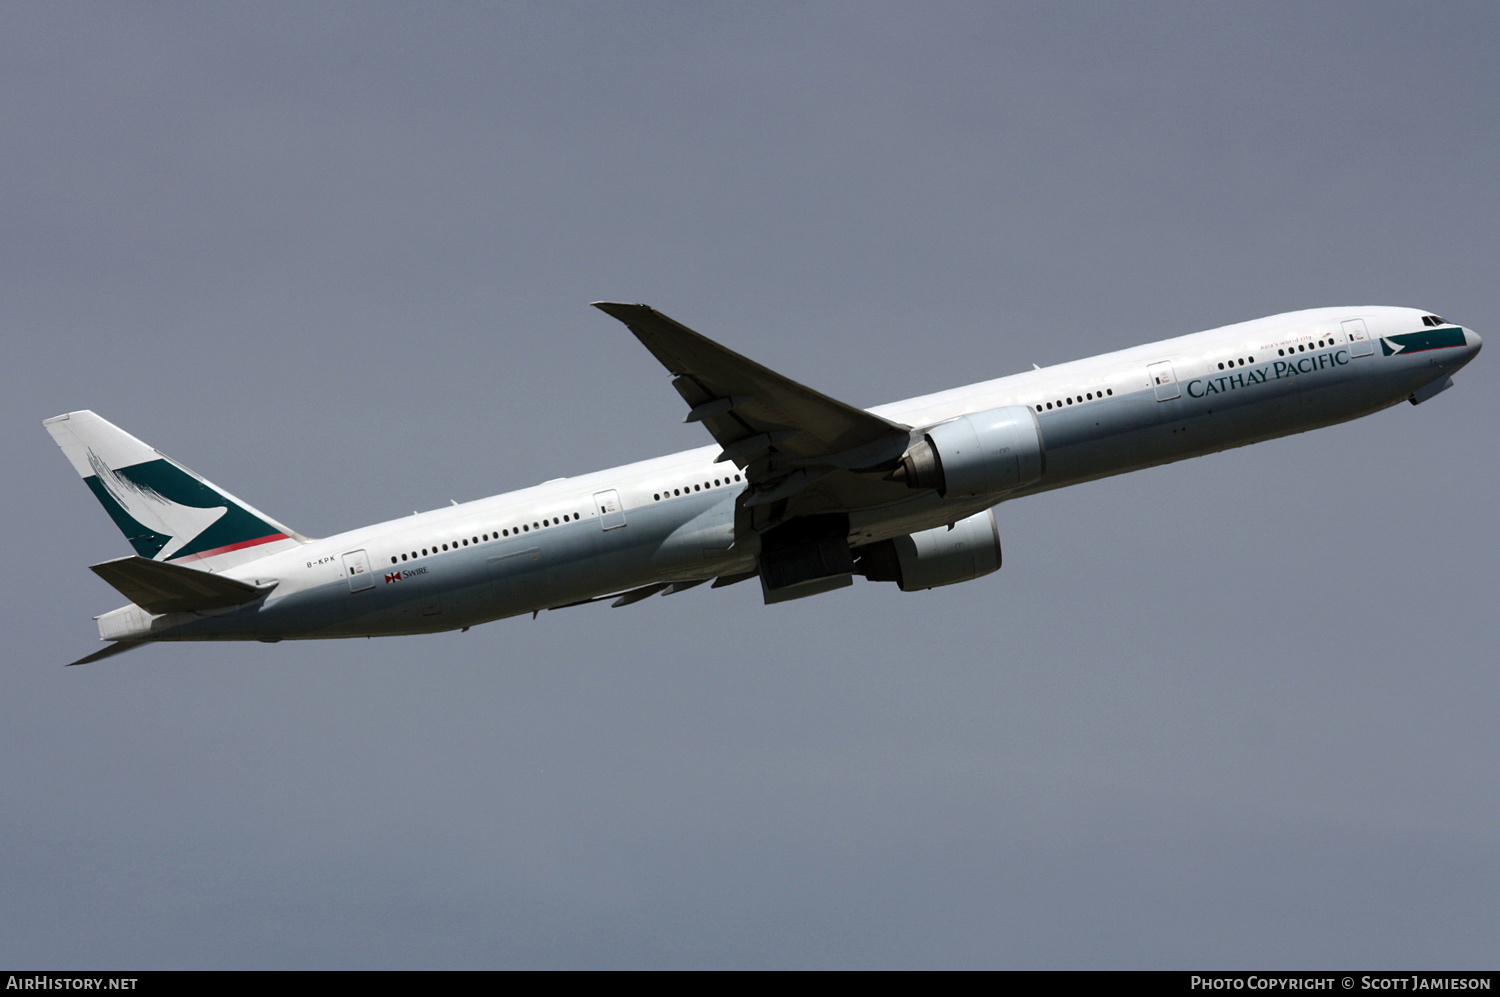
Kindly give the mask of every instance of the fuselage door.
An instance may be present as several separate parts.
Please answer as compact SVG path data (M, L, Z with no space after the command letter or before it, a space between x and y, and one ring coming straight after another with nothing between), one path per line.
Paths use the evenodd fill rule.
M593 496L595 507L599 512L601 526L604 531L625 526L626 524L623 508L616 490L611 489L597 493Z
M1342 322L1342 327L1350 342L1350 353L1351 357L1367 356L1373 354L1373 342L1370 338L1363 319L1353 319Z
M368 556L365 549L344 553L342 559L351 592L357 592L373 588L375 583Z
M1163 361L1148 366L1148 372L1158 401L1165 401L1178 398L1180 394L1178 383L1171 362Z

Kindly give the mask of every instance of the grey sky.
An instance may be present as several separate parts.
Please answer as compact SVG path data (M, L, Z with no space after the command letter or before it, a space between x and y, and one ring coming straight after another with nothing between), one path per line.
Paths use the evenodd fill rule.
M1419 306L1500 337L1496 12L1492 5L437 5L16 5L0 30L0 408L6 429L6 694L0 701L0 962L27 967L517 967L522 966L1491 967L1500 955L1500 768L1494 357L1484 354L1442 397L1342 426L1001 506L1006 567L989 579L920 595L872 584L769 608L753 585L509 620L460 634L377 641L152 647L86 669L59 667L95 647L93 616L122 602L85 567L129 550L39 425L77 407L92 409L303 532L316 535L704 443L653 359L588 300L640 300L817 389L865 406L1297 307L1371 303Z

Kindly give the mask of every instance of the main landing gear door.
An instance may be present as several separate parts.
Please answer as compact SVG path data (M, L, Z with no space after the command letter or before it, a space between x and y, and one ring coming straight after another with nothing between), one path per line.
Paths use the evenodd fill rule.
M1165 401L1178 398L1180 394L1178 383L1171 362L1163 361L1148 366L1148 372L1158 401Z
M1342 322L1342 327L1350 342L1350 357L1358 357L1371 355L1374 349L1373 342L1370 338L1365 324L1362 319L1355 319Z
M351 592L358 592L374 587L374 577L371 571L368 556L366 550L358 550L343 554L342 559Z
M606 531L626 525L623 508L616 490L606 490L593 495L595 507L599 512L601 528Z

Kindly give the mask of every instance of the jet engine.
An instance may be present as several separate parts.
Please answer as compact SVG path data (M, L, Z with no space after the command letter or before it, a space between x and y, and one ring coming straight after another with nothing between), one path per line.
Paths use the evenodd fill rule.
M1037 419L1030 407L1017 405L998 408L968 415L933 427L926 432L922 441L909 449L889 478L919 489L933 489L944 498L1008 492L1040 480L1045 468L1045 452Z
M970 580L996 571L1001 565L1001 543L992 510L986 510L947 527L941 527L874 543L857 550L857 570L871 581L896 581L901 591L916 591Z

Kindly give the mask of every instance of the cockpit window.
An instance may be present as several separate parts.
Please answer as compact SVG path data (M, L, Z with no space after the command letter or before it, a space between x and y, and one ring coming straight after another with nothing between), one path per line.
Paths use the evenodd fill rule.
M1447 324L1441 317L1434 315L1425 315L1423 319L1424 326L1434 327Z

